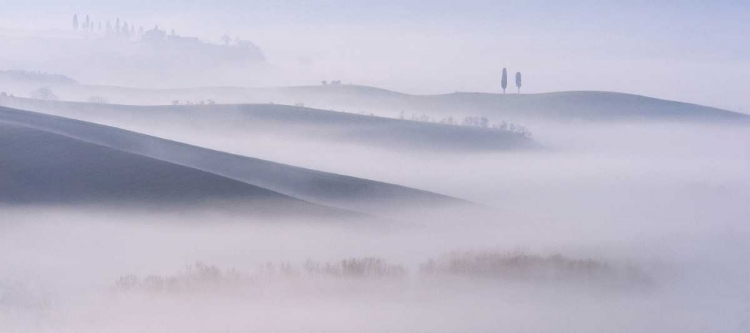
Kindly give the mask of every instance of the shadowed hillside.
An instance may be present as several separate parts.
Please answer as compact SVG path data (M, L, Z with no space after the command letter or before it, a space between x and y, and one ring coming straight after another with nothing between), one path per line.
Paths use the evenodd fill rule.
M355 214L315 205L262 188L199 170L162 161L75 139L39 129L21 126L0 117L0 188L0 204L21 205L101 205L140 209L161 209L190 208L207 205L246 212L253 216L311 214L318 217L328 216L351 217Z
M315 203L363 212L389 215L394 208L411 208L440 207L448 205L468 205L464 201L428 192L395 185L311 170L202 148L119 129L75 120L4 108L0 108L0 120L6 124L25 126L79 140L139 155L177 164L219 175L286 195ZM12 154L15 150L6 152Z

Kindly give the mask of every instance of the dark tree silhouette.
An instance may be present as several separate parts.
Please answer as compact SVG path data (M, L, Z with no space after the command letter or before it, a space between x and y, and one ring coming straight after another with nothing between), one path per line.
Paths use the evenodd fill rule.
M518 89L518 93L520 94L520 89L522 86L522 76L520 72L517 72L515 78L516 85Z
M507 72L506 68L503 68L501 85L503 90L504 95L505 93L508 83L507 80Z
M89 31L90 29L91 22L89 17L87 14L86 19L84 25L84 30Z
M79 24L79 23L78 19L77 14L75 14L73 20L73 28L74 30L78 30Z

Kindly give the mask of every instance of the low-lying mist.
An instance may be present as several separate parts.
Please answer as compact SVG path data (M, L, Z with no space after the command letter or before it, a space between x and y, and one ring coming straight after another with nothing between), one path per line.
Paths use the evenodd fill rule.
M745 284L750 275L745 256L749 249L750 184L746 128L676 124L559 125L537 124L534 137L548 149L534 152L410 152L340 143L305 141L295 138L268 140L235 134L219 139L193 131L165 130L161 136L215 149L424 189L463 198L489 206L492 212L445 214L440 219L412 214L410 219L378 226L297 219L251 219L242 215L199 208L148 214L126 210L50 207L0 209L0 326L12 332L156 332L353 331L454 332L458 331L695 332L715 331L740 332L750 329L750 288ZM244 283L172 291L155 281L195 281L195 262L214 267L221 277L240 276ZM376 261L373 267L398 267L399 274L365 274L346 274L345 262ZM116 287L123 277L135 277L139 287L125 292ZM321 274L311 274L306 267L312 262Z
M427 1L81 0L0 1L0 333L497 332L739 332L750 333L750 95L746 86L750 73L750 1Z

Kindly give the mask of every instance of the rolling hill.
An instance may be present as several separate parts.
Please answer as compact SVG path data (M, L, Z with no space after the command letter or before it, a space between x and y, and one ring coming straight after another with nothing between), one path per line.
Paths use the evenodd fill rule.
M190 196L202 194L197 189L216 189L218 198L248 195L254 190L259 195L294 198L320 205L390 217L395 209L455 206L470 206L467 202L442 195L395 185L301 168L207 149L106 126L71 119L0 107L0 121L3 125L4 138L2 142L3 156L20 156L18 161L3 165L3 181L18 189L10 192L27 194L14 194L6 200L10 202L46 189L61 195L67 190L51 188L58 178L70 186L83 186L84 197L107 198L106 193L137 200L141 191L135 184L146 184L153 178L169 183L149 185L155 189L163 188L165 192L155 191L159 197L175 194L176 202L191 202L198 199ZM109 169L120 170L122 179L102 184L104 194L97 193L98 183L78 185L78 180L105 181ZM133 195L115 193L119 184L130 188ZM200 172L206 179L193 181L188 172ZM86 179L85 175L93 171L102 173L100 178ZM16 176L16 172L32 172L38 162L40 175L36 178L37 172ZM128 180L127 175L152 178ZM120 167L119 159L126 160L127 168ZM164 164L181 171L173 173ZM83 151L79 157L69 151ZM209 185L214 176L218 185ZM105 153L118 156L107 159ZM44 151L49 146L55 154ZM27 179L31 187L23 188ZM60 171L55 171L55 167L65 167ZM140 164L159 164L146 167ZM65 153L76 157L65 157Z
M208 206L242 212L251 216L278 216L355 217L356 214L309 203L262 188L206 172L75 139L44 130L23 126L0 119L0 198L0 204L19 206L67 205L84 206L111 206L123 208L158 210L183 209Z
M133 106L70 102L47 101L19 98L6 99L5 104L12 107L103 124L160 136L158 131L147 131L157 123L159 130L192 128L206 135L212 134L216 137L232 137L237 140L246 133L279 135L287 138L356 144L391 149L444 150L453 151L496 151L532 149L540 147L533 140L519 133L495 129L453 125L378 117L293 106L261 104L243 105Z
M592 121L596 122L619 121L715 121L750 122L750 115L704 106L623 93L594 91L579 91L532 94L505 94L460 92L437 95L410 95L383 89L356 85L259 88L210 87L202 88L154 90L86 85L64 85L59 87L59 93L64 99L85 101L92 96L100 96L113 103L128 104L169 104L174 100L195 102L211 99L223 104L256 103L270 103L286 104L305 103L308 107L380 114L393 117L402 111L408 114L423 114L433 117L445 117L484 116L496 121L505 120L517 122L541 120L546 121Z

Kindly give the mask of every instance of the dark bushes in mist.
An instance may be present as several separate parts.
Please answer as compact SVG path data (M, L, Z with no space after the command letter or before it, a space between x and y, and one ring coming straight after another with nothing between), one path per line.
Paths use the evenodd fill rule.
M408 269L402 265L390 263L383 259L371 257L345 259L335 262L318 262L309 260L300 267L287 263L266 263L247 275L234 269L224 270L200 262L187 268L184 272L170 276L150 275L142 278L132 275L121 276L115 283L114 289L122 292L173 293L196 292L249 287L261 287L284 281L307 280L331 281L342 280L363 281L400 280L408 277ZM589 259L572 259L560 255L544 256L515 253L490 252L470 253L451 254L437 260L430 259L420 265L418 274L411 277L417 279L449 277L480 278L484 280L532 282L558 282L570 285L599 286L625 286L650 284L649 278L639 269L632 267L617 267L600 261Z
M210 290L234 286L240 286L253 281L250 278L241 274L235 270L221 270L218 267L199 262L194 265L190 266L183 272L179 274L171 276L149 275L143 278L133 275L121 276L115 283L114 288L119 291L166 292L192 292Z
M243 273L234 269L222 270L215 266L199 262L188 267L185 271L175 275L164 276L158 275L149 275L142 278L135 275L128 275L122 276L115 282L114 287L115 291L132 292L147 292L152 293L171 292L169 293L212 291L224 288L247 287L270 281L315 277L330 278L366 279L377 278L396 278L405 277L407 273L406 269L400 265L391 264L380 258L365 257L347 259L332 263L321 263L308 260L301 269L289 263L274 264L270 262L260 266L253 272L249 274Z
M383 259L370 257L356 259L355 258L343 260L334 264L328 263L322 264L311 261L306 262L304 266L305 272L310 275L319 275L338 277L366 278L377 277L401 277L407 274L406 268L400 265L390 264Z
M493 123L488 117L472 116L464 117L462 120L454 117L445 117L441 119L434 118L424 114L412 114L409 120L414 121L433 123L437 123L447 125L463 126L483 128L500 131L509 132L521 135L527 138L532 138L532 133L525 127L504 121ZM399 114L398 118L402 120L406 119L403 111Z
M506 253L500 252L484 252L480 253L468 252L466 253L455 253L436 260L432 259L420 265L420 272L425 275L440 276L452 276L477 277L506 280L531 281L566 281L574 283L639 284L646 284L649 280L645 274L635 267L618 267L599 261L591 259L573 259L558 255L545 256L524 254L519 252Z

